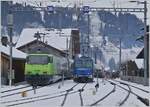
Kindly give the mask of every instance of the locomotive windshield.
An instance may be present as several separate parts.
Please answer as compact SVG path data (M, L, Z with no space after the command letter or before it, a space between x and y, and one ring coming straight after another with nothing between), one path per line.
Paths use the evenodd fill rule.
M30 55L32 56L28 56L27 59L27 63L30 64L47 64L51 61L49 57L48 56L36 55Z
M93 64L92 60L78 60L75 62L75 66L79 68L92 68Z

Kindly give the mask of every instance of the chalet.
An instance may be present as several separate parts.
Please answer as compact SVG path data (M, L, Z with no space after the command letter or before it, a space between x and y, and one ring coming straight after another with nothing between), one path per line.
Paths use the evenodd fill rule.
M36 53L40 53L38 52L43 53L52 54L57 56L60 57L66 57L66 53L62 51L47 44L41 41L37 40L34 40L17 48L19 50L28 54Z
M67 45L69 48L67 41L67 39L70 39L71 33L71 29L62 29L61 31L59 30L54 29L54 30L49 29L45 28L27 28L23 30L17 43L16 46L17 49L22 51L23 52L30 54L31 53L39 53L37 52L52 54L61 57L65 57L66 55L65 49L66 51L67 49Z
M126 80L133 82L135 82L141 84L145 84L144 75L144 48L143 48L136 57L137 58L131 61L129 61L127 62L122 64L122 68L123 76L122 74L121 79ZM149 72L147 72L148 77L149 76Z

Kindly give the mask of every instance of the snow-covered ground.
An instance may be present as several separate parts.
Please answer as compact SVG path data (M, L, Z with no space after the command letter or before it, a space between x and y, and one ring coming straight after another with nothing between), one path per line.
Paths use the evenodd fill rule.
M72 81L74 80L66 80L64 83L64 85L62 85L62 82L57 83L49 86L46 86L37 90L36 94L35 95L33 91L27 92L27 97L22 98L21 94L11 96L3 98L1 98L0 102L5 102L13 100L28 98L44 95L48 95L44 97L35 98L27 100L21 101L17 101L9 103L1 103L2 106L10 105L12 104L24 102L34 100L46 98L55 96L67 93L63 90L65 90L69 89L75 85L76 85L73 89L73 90L68 93L70 93L76 91L77 91L82 88L85 84L86 83L81 83L77 85L75 84L78 84ZM113 90L114 86L108 82L106 81L103 82L102 79L99 79L99 86L98 91L96 91L95 86L97 82L96 83L96 78L94 83L88 83L85 87L83 92L82 93L83 101L83 105L86 106L90 106L90 105L103 97ZM116 86L116 91L112 93L103 100L96 105L96 106L113 107L119 106L119 103L123 101L126 96L127 96L128 92L121 88ZM58 97L50 99L46 99L38 101L36 101L25 104L16 105L15 107L42 107L50 107L61 106L62 103L65 96L62 96ZM77 93L69 94L68 95L64 104L64 106L70 107L79 106L77 107L81 106L80 95L79 97L79 92L75 92ZM135 95L131 94L130 94L128 99L127 100L123 105L123 106L130 107L144 107L145 105L141 102L139 101ZM131 90L139 95L144 98L149 98L149 93L146 93L139 90L131 87ZM136 86L149 91L149 87L127 82L128 83L132 85ZM10 89L10 87L6 87L6 86L1 88L3 91L6 90ZM128 87L120 84L118 84L127 89L128 89ZM22 87L20 86L15 86L17 87L13 87L13 88ZM1 96L3 95L5 94L1 94ZM11 92L14 93L14 92L15 91Z

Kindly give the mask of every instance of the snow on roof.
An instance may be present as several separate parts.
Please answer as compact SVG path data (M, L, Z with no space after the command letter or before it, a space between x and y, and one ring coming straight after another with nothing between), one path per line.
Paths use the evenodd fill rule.
M135 63L136 63L139 69L142 68L144 68L144 59L135 59Z
M15 48L11 49L13 50L12 54L13 58L24 59L26 58L26 54L20 51ZM7 55L10 55L10 52L9 47L4 46L0 44L0 54L2 52Z
M71 35L71 29L62 29L61 33L61 37L59 33L61 32L60 31L56 29L51 29L49 30L45 28L27 28L23 29L23 30L18 41L16 45L16 48L20 47L34 40L36 40L36 38L34 38L35 33L40 32L38 33L43 33L47 34L45 36L45 40L47 41L48 45L49 45L56 48L60 50L66 50L66 42L67 38L66 40L67 36L69 39ZM41 40L43 40L43 35L40 36L42 36Z

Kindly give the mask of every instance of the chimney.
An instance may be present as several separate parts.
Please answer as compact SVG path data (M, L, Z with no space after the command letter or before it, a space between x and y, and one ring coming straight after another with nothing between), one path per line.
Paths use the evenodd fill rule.
M8 42L8 38L3 36L1 39L2 44L3 46L7 46Z

